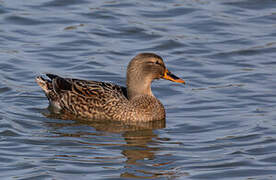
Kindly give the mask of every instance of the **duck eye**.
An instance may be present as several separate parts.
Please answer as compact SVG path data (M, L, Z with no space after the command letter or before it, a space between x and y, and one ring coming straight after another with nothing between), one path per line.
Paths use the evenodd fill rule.
M160 65L162 64L158 61L156 61L155 64Z

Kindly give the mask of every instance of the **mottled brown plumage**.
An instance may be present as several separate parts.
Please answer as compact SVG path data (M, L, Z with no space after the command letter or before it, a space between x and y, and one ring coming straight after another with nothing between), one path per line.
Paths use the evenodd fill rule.
M61 112L68 113L89 119L126 121L145 122L165 119L165 111L161 102L152 94L151 87L151 82L155 79L161 78L184 84L184 81L171 73L167 70L161 57L152 53L142 53L134 57L128 65L127 74L127 88L110 83L94 81L81 80L77 79L65 78L52 74L46 74L50 79L45 79L39 75L36 80L39 85L44 91L49 100L50 105L55 112Z

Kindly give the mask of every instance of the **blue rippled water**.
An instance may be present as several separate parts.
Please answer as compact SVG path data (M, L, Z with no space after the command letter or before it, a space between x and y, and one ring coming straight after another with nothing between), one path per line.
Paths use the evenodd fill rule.
M1 0L0 5L0 173L1 179L127 179L135 178L164 179L276 179L276 19L276 0L230 0L134 1L44 0L31 0L27 1ZM165 81L157 81L153 83L153 91L165 106L167 114L166 122L160 122L152 124L140 124L129 126L117 123L111 124L96 122L81 122L73 120L62 120L49 115L47 108L48 101L33 79L41 73L50 72L69 77L108 81L123 85L125 81L126 66L130 59L140 52L154 52L162 56L171 71L187 81L185 86Z

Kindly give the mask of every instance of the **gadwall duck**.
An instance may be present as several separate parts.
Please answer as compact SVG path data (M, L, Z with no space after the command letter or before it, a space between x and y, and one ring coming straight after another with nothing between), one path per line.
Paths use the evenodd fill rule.
M46 79L40 76L36 77L36 82L44 91L50 103L50 105L55 112L62 112L72 114L82 118L100 120L134 121L146 122L166 119L165 118L165 110L162 104L153 94L151 90L151 84L153 80L162 78L179 83L184 83L186 82L173 74L166 68L162 58L156 54L150 53L141 53L134 57L130 62L127 68L127 72L126 87L124 87L110 83L105 82L91 81L67 78L63 78L53 74L46 74L49 79Z

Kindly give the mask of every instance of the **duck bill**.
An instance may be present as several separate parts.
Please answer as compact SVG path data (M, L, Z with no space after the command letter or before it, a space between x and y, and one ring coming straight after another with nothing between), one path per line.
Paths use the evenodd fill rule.
M185 84L185 81L173 74L169 71L167 70L169 69L166 69L163 77L161 78L168 80L179 83L181 83Z

